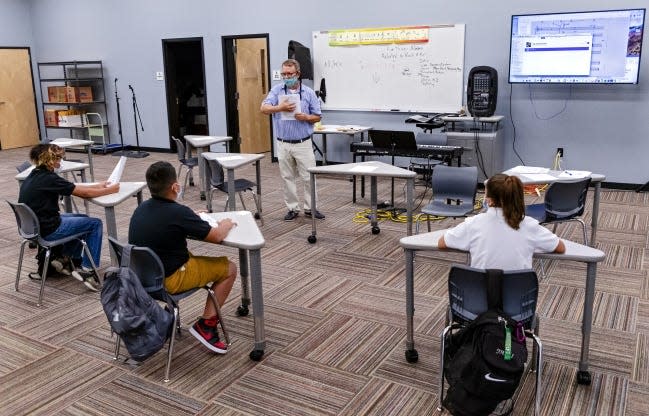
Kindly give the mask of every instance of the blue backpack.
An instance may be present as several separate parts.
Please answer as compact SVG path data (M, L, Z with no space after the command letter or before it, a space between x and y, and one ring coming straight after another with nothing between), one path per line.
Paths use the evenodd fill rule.
M131 248L134 246L126 244L123 250L119 267L109 267L104 276L104 282L101 293L101 301L103 308L113 332L120 336L132 359L142 361L161 349L171 333L173 323L172 304L163 309L144 289L138 277L133 270L129 268Z

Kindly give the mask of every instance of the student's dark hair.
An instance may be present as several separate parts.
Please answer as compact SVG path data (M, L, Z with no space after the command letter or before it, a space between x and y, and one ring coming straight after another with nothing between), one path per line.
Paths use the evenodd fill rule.
M33 164L47 168L49 170L53 170L56 161L61 159L65 154L64 149L54 144L47 144L41 143L32 147L29 154L29 157Z
M489 179L486 186L486 193L488 198L490 198L494 206L502 209L504 218L509 226L518 231L519 226L525 215L525 211L523 185L519 178L503 174L496 174Z
M162 195L177 179L176 172L173 166L168 162L162 161L158 161L149 166L145 174L147 185L151 194L151 195L158 196Z

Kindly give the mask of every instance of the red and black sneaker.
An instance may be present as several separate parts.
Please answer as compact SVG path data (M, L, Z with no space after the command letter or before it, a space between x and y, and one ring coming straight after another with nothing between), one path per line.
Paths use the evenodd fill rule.
M217 328L217 319L216 317L208 319L201 318L190 328L189 332L205 346L212 351L219 354L223 354L227 353L227 345L221 341L220 341Z

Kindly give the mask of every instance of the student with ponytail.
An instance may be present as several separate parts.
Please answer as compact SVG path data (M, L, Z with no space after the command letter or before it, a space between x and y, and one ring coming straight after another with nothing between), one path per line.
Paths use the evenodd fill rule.
M535 251L565 253L565 245L558 237L533 218L525 216L523 185L517 177L503 174L496 174L487 181L486 188L486 200L488 207L487 211L467 219L462 223L446 232L438 241L438 248L453 248L470 252L472 268L511 270L530 269L532 265L532 256Z

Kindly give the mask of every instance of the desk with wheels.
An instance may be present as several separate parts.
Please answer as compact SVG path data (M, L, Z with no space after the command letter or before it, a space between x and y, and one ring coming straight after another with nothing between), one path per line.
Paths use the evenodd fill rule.
M316 189L315 174L344 175L357 175L370 176L370 181L371 194L370 198L371 204L372 214L370 219L372 227L372 234L376 234L380 233L377 218L377 177L402 178L407 180L406 192L407 216L407 235L412 235L412 218L415 172L377 161L362 162L313 167L308 169L310 174L311 188L311 208L312 212L316 212ZM317 241L316 234L316 219L314 214L312 217L312 233L308 238L309 243L314 243Z
M552 253L535 253L534 258L539 259L585 262L587 266L585 288L585 294L582 325L582 337L580 361L578 366L577 383L582 384L590 384L591 378L588 368L588 359L596 278L597 263L605 260L605 255L602 251L564 239L566 250L564 254ZM407 329L405 357L407 361L413 363L418 361L418 354L414 345L414 261L416 251L437 251L464 252L459 250L449 249L440 250L437 245L439 239L448 230L440 230L427 233L401 238L400 244L404 249L405 254L406 288L406 317Z
M321 135L322 139L322 152L317 146L314 141L314 148L322 155L322 165L327 165L327 135L336 134L349 136L348 137L353 140L356 134L360 134L361 142L365 140L365 133L373 127L363 126L347 125L343 126L339 125L320 125L320 127L314 129L313 135Z
M105 212L107 233L110 236L118 240L115 212L115 206L118 205L133 196L137 198L138 206L142 201L142 191L147 186L145 182L120 182L120 187L119 192L116 193L88 199L92 203L104 207ZM117 264L115 256L111 249L110 254L114 264Z
M92 156L92 152L91 148L95 143L91 140L86 140L66 138L57 138L59 139L52 140L49 144L54 144L62 148L75 147L82 147L87 153L87 155L91 181L94 181L94 172Z
M209 147L214 144L230 141L233 138L229 136L213 136L191 135L185 135L186 142L189 143L188 150L188 158L191 154L191 148L196 149L199 169L199 175L201 190L200 189L201 200L205 199L207 188L207 181L205 177L205 163L201 155L205 151L209 151Z
M248 211L231 211L218 213L201 214L202 218L207 219L213 227L218 221L228 217L237 224L220 244L226 246L238 248L239 252L239 273L241 277L242 293L241 305L237 309L237 315L246 317L249 313L250 295L252 296L252 302L254 330L254 349L249 353L250 360L259 361L263 357L265 346L264 311L261 266L261 249L265 244L265 240L258 227L252 214ZM248 288L248 284L249 270L250 272L250 292Z
M264 154L228 153L221 153L207 152L202 154L202 158L209 160L216 160L226 170L226 174L228 194L228 210L232 211L236 210L235 174L234 173L235 169L245 166L255 162L256 176L256 184L257 196L259 203L259 217L261 217L262 206L261 193L260 159L264 158ZM212 210L211 201L208 197L207 208L208 212ZM209 181L209 178L206 178L206 185Z
M516 176L519 178L524 185L550 184L555 182L566 181L570 181L583 178L562 175L563 171L550 170L547 174L523 174L516 172L516 167L503 172L504 174ZM596 243L597 226L598 222L600 196L601 190L601 183L607 178L602 174L593 173L589 176L591 177L591 182L594 186L593 207L591 223L591 237L589 241L590 246L594 247Z

